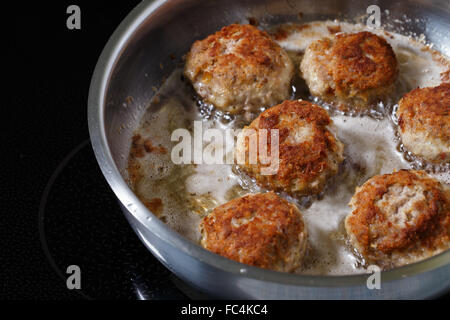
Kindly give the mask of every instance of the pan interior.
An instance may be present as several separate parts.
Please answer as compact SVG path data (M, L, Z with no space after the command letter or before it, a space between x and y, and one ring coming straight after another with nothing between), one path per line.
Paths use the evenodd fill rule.
M367 4L342 1L325 1L314 4L303 2L293 4L288 1L231 1L227 2L187 1L169 1L160 6L135 32L126 45L117 62L111 75L105 101L104 123L106 136L112 156L124 179L128 179L127 169L130 141L156 93L152 88L158 89L183 64L182 57L188 50L193 41L202 38L223 26L235 22L247 23L249 18L255 18L263 27L291 21L298 22L301 14L301 22L332 19L360 22L364 22ZM406 35L413 34L417 36L423 35L435 48L446 54L450 53L448 37L446 33L450 26L442 10L439 10L439 1L434 6L398 5L382 1L378 4L386 14L382 16L382 24L387 30L396 31ZM419 17L417 23L415 17Z

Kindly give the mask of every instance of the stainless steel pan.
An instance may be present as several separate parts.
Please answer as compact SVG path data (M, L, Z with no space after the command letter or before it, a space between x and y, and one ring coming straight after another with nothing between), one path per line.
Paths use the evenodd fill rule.
M395 19L411 18L412 22L403 26L408 31L425 34L438 50L450 55L450 2L446 0L433 1L423 0L393 1L307 0L170 0L166 1L144 1L131 12L113 34L99 59L90 87L88 117L91 140L99 164L104 175L118 199L125 215L138 236L153 254L168 268L186 282L216 297L233 298L300 299L369 299L392 298L430 298L450 289L450 251L422 262L382 273L381 290L369 290L366 285L367 275L341 276L308 276L287 274L246 266L211 253L182 237L156 218L139 200L130 189L124 179L131 136L144 110L138 106L146 106L154 93L150 88L159 85L164 76L168 76L195 40L204 37L225 25L235 22L246 22L249 16L267 24L298 20L299 11L303 16L303 21L342 18L352 19L365 15L368 5L377 4L382 10L382 23L392 22L395 27ZM129 95L135 99L126 109L123 104ZM172 62L170 55L180 58ZM420 19L419 24L413 21Z

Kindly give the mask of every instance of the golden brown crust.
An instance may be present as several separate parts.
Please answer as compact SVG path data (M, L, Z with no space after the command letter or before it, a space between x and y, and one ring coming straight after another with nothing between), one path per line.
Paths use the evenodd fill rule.
M191 80L200 96L217 107L233 113L241 111L239 104L262 104L255 107L260 108L268 103L279 102L289 94L289 85L293 72L293 66L287 55L281 47L271 39L267 33L251 25L232 24L209 36L205 39L195 42L187 56L186 62L185 75ZM269 84L273 87L273 92L270 91ZM274 97L267 97L268 92ZM263 89L267 92L257 92Z
M352 109L361 110L373 103L384 98L394 90L393 85L398 76L398 65L394 51L385 39L369 32L364 31L350 34L344 33L338 34L333 37L316 41L309 46L306 52L304 62L301 66L301 70L313 94L317 95L327 101L335 103L340 109L347 110ZM311 63L318 65L312 70Z
M248 195L231 201L218 207L209 215L203 219L201 227L203 235L202 244L206 249L238 262L263 268L285 271L290 271L299 266L300 261L291 261L293 255L300 259L306 243L306 230L300 213L296 207L274 193Z
M327 128L332 122L326 110L307 101L284 101L284 102L265 111L246 128L258 130L266 128L269 138L271 130L275 129L279 130L279 165L278 172L273 175L260 175L261 170L264 166L259 160L257 164L250 164L248 154L246 154L246 162L242 169L257 180L258 184L276 191L284 191L296 195L319 193L325 184L327 178L335 174L339 164L343 159L342 155L343 149L342 145ZM307 125L310 131L308 139L297 143L293 143L287 139L294 130ZM289 122L283 121L282 117L287 115L292 118ZM245 142L245 151L249 151L249 138ZM270 150L270 139L268 139L268 150Z
M137 134L132 137L132 142L130 152L131 158L142 158L144 157L146 152L143 141L141 135Z
M423 136L423 143L441 143L444 145L441 149L446 150L435 157L435 160L433 155L429 160L440 161L450 160L450 150L448 149L450 144L450 83L444 83L436 87L418 88L406 94L400 101L397 113L399 129L401 135L412 133ZM426 154L418 154L423 157L430 158ZM407 147L414 149L413 145Z
M346 219L346 229L352 243L359 252L365 257L368 262L390 267L404 264L401 260L395 261L403 257L406 261L411 262L418 258L419 260L443 248L448 248L450 239L450 207L449 190L444 188L437 180L431 178L423 171L402 170L391 174L379 175L368 180L362 187L358 188L350 203L354 210ZM406 199L395 205L392 195L394 189L404 193L405 188L416 191L410 194L411 206L405 209L405 221L398 223L393 222L407 204ZM392 203L396 206L396 211L390 212ZM399 196L397 191L397 202Z
M392 48L385 39L369 32L360 32L353 34L338 34L331 52L332 58L332 62L330 66L333 71L333 78L336 85L336 95L345 97L354 95L354 93L376 88L388 86L394 82L397 76L397 61Z

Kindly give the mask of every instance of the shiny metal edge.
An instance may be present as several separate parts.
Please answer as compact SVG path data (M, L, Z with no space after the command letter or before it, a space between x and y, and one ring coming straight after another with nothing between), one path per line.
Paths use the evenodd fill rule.
M101 54L92 77L89 91L88 106L88 123L92 146L102 172L111 188L120 201L137 220L160 239L193 257L218 269L235 274L241 274L242 269L246 270L245 276L253 279L297 286L330 287L366 286L367 274L334 276L320 276L289 274L263 269L242 264L225 258L210 252L198 245L189 241L179 234L168 227L145 207L129 187L116 166L107 143L104 125L104 99L112 71L128 41L143 22L159 7L167 1L163 0L152 1L144 1L131 11L115 31L109 40ZM383 281L392 281L402 279L443 267L450 275L450 250L433 257L410 265L382 272Z

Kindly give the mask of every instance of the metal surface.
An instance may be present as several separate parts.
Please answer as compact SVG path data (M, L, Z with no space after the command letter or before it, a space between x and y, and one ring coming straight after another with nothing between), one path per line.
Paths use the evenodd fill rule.
M126 161L132 133L143 111L154 93L150 88L159 86L164 76L168 76L181 60L171 61L170 56L180 57L187 52L193 41L213 32L225 25L235 22L246 22L248 17L254 17L264 24L298 20L298 13L302 11L303 21L343 18L353 19L364 15L368 6L374 4L379 5L383 13L389 9L389 15L382 14L382 23L409 18L413 21L402 26L407 30L425 34L435 47L445 53L450 55L450 4L447 0L437 1L416 0L412 1L353 1L249 0L224 1L204 0L170 0L164 1L143 2L131 12L117 29L106 46L98 62L90 87L88 117L90 134L95 154L104 175L120 202L124 213L141 240L162 263L179 277L213 296L227 298L308 299L363 299L396 298L429 298L450 289L450 251L418 263L382 273L381 290L368 290L366 285L367 275L335 276L310 276L286 274L247 266L216 255L187 240L160 221L141 203L128 186L122 175L126 169ZM421 19L419 23L415 23L415 18Z

